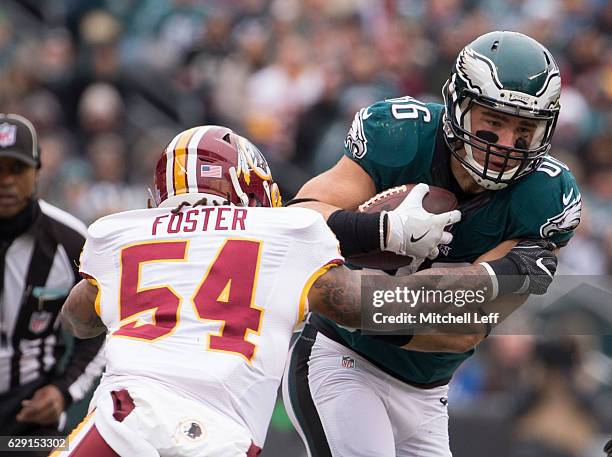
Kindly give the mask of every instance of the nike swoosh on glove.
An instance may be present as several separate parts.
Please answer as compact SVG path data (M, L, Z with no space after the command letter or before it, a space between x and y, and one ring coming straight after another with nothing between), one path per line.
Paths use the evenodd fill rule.
M537 240L524 240L519 242L507 253L505 257L513 262L518 270L518 274L525 277L522 287L514 293L521 294L525 294L544 295L553 281L557 267L557 257L553 251L556 249L556 245L547 240L541 239Z
M548 240L540 239L536 240L523 240L518 243L501 259L481 263L492 277L494 291L492 296L504 295L508 293L542 295L546 293L554 278L557 266L557 258L554 252L556 245Z
M540 295L545 294L553 280L556 270L558 261L556 256L553 251L556 247L553 243L547 240L542 239L540 240L523 240L510 250L506 256L510 260L516 264L520 275L526 276L525 282L520 290L515 293L526 293Z
M429 185L421 183L415 185L399 206L391 211L384 212L388 219L388 238L383 250L406 256L413 256L418 259L428 258L433 259L437 257L439 253L438 244L449 244L453 238L452 234L444 229L449 225L459 222L461 218L461 212L455 210L440 214L434 214L427 211L423 208L423 199L429 191Z

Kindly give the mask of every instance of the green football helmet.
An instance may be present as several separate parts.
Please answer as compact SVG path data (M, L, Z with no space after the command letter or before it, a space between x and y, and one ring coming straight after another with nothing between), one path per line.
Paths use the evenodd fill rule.
M549 51L534 39L516 32L496 31L480 36L461 51L443 90L445 104L444 125L446 141L453 154L480 186L489 189L501 189L535 170L549 151L560 108L561 81L558 67ZM496 143L496 136L471 131L471 110L476 104L488 110L529 120L535 128L530 144L521 137L512 148ZM484 163L479 163L474 157L474 147L484 153ZM503 166L489 167L492 157L498 165L503 159Z

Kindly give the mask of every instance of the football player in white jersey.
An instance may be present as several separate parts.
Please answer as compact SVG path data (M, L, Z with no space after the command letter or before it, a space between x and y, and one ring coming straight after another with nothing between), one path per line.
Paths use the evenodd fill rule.
M77 336L84 339L107 331L106 351L107 369L90 405L90 414L69 438L69 450L55 452L69 457L148 456L257 456L264 441L284 367L292 330L312 310L348 327L361 327L360 273L340 266L343 262L337 241L319 213L305 208L281 208L281 198L263 154L248 140L221 126L199 126L181 133L170 142L157 164L152 208L105 216L90 226L79 269L84 279L73 289L62 310L62 321ZM411 350L432 351L426 338L415 338L408 343ZM423 283L419 273L401 279L404 285L419 288ZM445 288L466 288L468 278L448 278ZM485 271L478 280L491 289L491 281Z
M181 133L172 140L158 161L155 177L154 208L123 212L102 218L91 225L81 259L80 272L85 279L75 287L63 308L62 319L75 334L85 338L107 331L105 373L90 406L90 414L70 438L70 451L55 452L59 455L82 456L256 456L264 442L285 363L292 332L309 308L347 325L358 326L359 303L344 300L337 304L337 292L318 277L343 262L336 239L319 214L307 209L281 208L281 198L263 154L248 140L221 126L200 126Z

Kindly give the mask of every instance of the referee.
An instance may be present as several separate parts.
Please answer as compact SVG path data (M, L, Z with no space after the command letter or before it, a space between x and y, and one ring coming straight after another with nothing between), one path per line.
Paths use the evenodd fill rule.
M0 436L34 436L59 435L68 405L83 398L104 366L102 350L103 336L86 340L75 340L74 349L63 371L58 370L58 363L66 351L58 318L60 309L72 286L79 280L77 264L86 234L86 227L71 215L34 196L40 162L37 134L32 124L24 117L12 114L0 114L0 396ZM40 454L20 452L21 456Z

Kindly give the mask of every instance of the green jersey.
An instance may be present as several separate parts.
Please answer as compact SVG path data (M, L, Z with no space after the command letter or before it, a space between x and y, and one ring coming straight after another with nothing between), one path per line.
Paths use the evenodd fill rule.
M566 165L551 157L546 157L537 170L503 189L475 194L465 194L454 179L450 167L451 153L446 145L442 124L443 104L423 103L409 97L380 101L359 111L356 115L345 142L345 154L363 168L374 181L377 192L396 186L411 183L424 183L448 189L458 197L462 218L452 229L454 237L450 245L441 247L437 262L470 263L505 240L520 238L547 238L561 246L567 243L579 221L581 205L580 193L574 178ZM473 350L460 354L408 351L389 344L380 339L362 335L359 331L351 332L317 316L315 323L334 333L334 339L351 348L390 374L409 383L428 385L447 382L460 364L472 354Z

